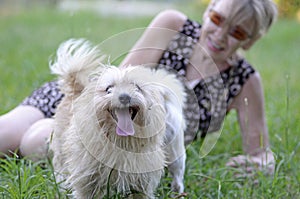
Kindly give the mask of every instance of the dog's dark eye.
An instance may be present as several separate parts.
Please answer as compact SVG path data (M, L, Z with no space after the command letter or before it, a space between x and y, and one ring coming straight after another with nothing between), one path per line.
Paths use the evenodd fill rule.
M133 82L129 83L135 87L137 91L141 92L142 90L140 86L135 82Z
M138 91L142 91L142 90L138 84L135 84L135 88L136 87Z
M106 89L105 92L106 90L107 94L110 94L112 91L113 85L109 85Z

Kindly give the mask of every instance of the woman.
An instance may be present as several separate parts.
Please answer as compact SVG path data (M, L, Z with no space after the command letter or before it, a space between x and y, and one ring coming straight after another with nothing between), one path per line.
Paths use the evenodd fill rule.
M209 132L217 131L220 127L226 113L232 109L236 109L243 140L243 147L246 155L237 156L229 160L227 165L237 167L247 165L249 161L256 164L251 169L266 167L270 172L274 171L274 157L269 148L268 132L265 119L263 90L259 73L237 53L238 49L248 50L254 43L266 33L276 18L277 12L275 4L270 0L212 0L204 14L202 25L190 20L182 13L172 10L163 11L155 17L142 36L120 65L123 66L141 64L158 65L177 72L179 78L183 79L190 90L195 95L190 100L197 99L197 107L193 107L192 101L187 103L187 118L190 119L189 129L198 128L202 136ZM52 118L56 106L62 97L57 88L56 82L46 83L43 89L36 91L19 106L8 113L0 117L0 151L6 154L9 150L13 151L19 147L22 155L37 154L41 156L46 155L46 142L52 130ZM187 131L186 140L188 144L195 137ZM197 121L196 125L193 121Z

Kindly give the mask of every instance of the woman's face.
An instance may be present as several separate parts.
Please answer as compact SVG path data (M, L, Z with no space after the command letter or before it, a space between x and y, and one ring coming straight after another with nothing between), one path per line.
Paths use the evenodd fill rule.
M239 48L246 44L250 39L254 26L254 22L249 19L243 21L238 23L233 22L240 21L233 16L233 20L229 20L232 18L232 13L230 7L230 5L234 6L234 4L230 3L226 0L217 2L215 6L211 10L207 11L207 16L205 17L200 40L200 43L202 46L215 62L218 63L226 62L227 59L231 57L234 52Z

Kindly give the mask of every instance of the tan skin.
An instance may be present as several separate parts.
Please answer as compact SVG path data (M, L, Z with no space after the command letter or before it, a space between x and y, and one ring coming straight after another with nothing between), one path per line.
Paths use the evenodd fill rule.
M248 160L262 167L267 165L270 172L274 171L274 157L271 151L267 150L269 146L268 133L265 119L263 90L260 76L257 72L250 77L243 87L240 93L233 101L228 110L236 109L243 140L243 147L246 155L241 155L230 159L227 164L228 166L239 167L246 165ZM4 126L7 122L12 120L19 124L17 127L13 124L6 126L1 133L5 135L15 131L14 141L13 139L9 146L0 140L0 151L14 150L20 146L22 155L30 155L34 154L40 158L46 155L46 142L52 131L53 119L45 119L40 111L36 108L25 106L19 106L12 111L0 117L0 126ZM127 65L152 64L157 63L172 38L179 30L187 19L187 16L177 11L171 10L167 10L156 16L132 50L123 61L120 66L125 68ZM200 50L195 49L191 59L191 64L187 66L187 72L186 76L187 80L198 80L219 70L223 70L229 67L226 59L239 48L249 49L259 37L241 42L237 42L228 35L226 30L219 27L217 31L212 31L210 39L214 39L214 45L227 47L225 41L230 40L227 54L221 55L217 51L210 54L218 70L211 71L211 69L203 66L207 66L210 64L203 64L207 59ZM202 33L199 46L205 46L205 39ZM255 169L255 167L250 167L250 170ZM222 8L218 10L222 13ZM228 24L229 28L233 24ZM162 29L157 32L157 28ZM204 18L206 17L207 13L205 13ZM147 38L155 38L154 40Z

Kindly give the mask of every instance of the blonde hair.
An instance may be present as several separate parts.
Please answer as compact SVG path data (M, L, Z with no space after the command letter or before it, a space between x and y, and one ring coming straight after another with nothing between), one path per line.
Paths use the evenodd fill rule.
M276 4L271 0L231 0L231 1L227 3L231 3L232 5L230 9L232 14L231 19L234 20L238 19L237 23L247 19L253 19L255 26L252 32L252 38L256 38L256 36L263 36L269 29L276 19L278 13ZM218 2L223 0L212 0L211 1L204 15L204 19L206 16L207 12L209 12Z

